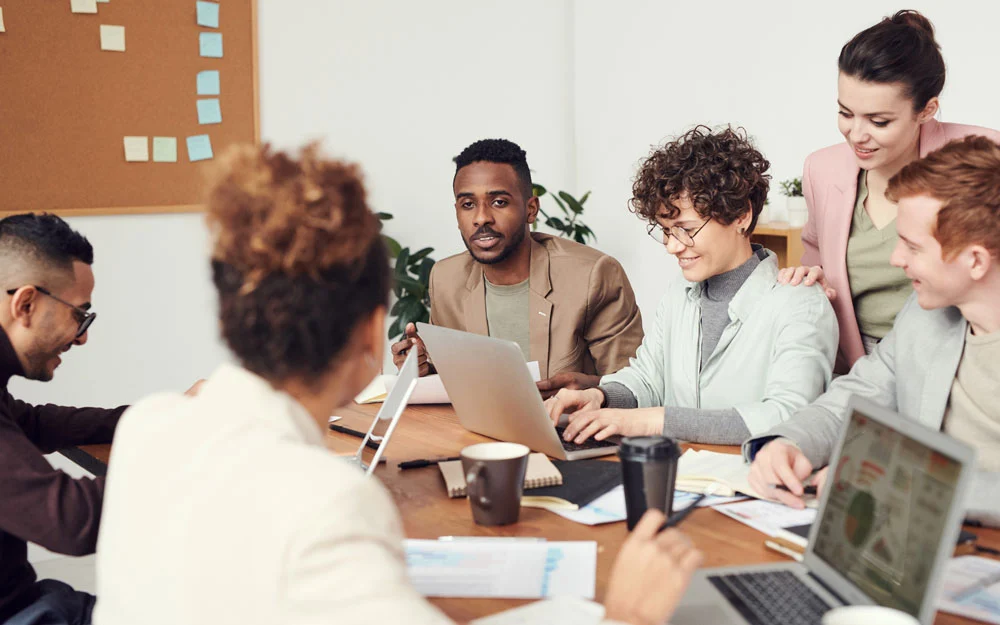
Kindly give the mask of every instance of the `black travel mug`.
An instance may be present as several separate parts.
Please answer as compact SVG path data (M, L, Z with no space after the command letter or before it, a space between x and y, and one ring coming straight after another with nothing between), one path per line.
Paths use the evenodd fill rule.
M621 442L618 453L622 468L627 517L627 526L630 532L648 508L660 509L667 517L671 515L678 460L681 453L680 447L673 439L660 436L626 437Z

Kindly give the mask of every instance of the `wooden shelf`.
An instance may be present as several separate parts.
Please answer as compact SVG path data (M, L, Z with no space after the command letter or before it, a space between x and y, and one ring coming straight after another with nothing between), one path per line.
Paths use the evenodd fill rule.
M801 239L802 227L792 227L786 222L771 222L767 223L758 223L751 237L752 242L760 244L774 252L778 258L779 268L799 265L804 250Z

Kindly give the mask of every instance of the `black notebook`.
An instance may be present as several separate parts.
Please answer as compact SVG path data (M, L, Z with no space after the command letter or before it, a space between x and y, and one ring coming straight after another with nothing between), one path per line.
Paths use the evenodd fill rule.
M581 508L622 483L622 469L620 463L594 459L567 461L552 460L562 476L562 485L531 489L530 494L522 498L522 505L529 507L575 509Z

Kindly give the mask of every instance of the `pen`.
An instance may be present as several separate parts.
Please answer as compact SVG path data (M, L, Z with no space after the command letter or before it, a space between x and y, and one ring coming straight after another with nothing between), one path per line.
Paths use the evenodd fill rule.
M460 457L448 457L450 458L428 459L419 459L406 461L399 463L398 468L401 470L420 468L436 465L443 462L460 460Z
M816 485L807 485L803 487L803 495L808 495L815 496L818 494ZM791 492L789 488L781 483L777 485L771 485L771 487L777 490L783 490L781 491Z
M706 493L702 493L686 508L673 514L661 524L658 533L672 527L676 527L678 525L692 512L696 509L699 503L705 499L707 495Z
M353 429L331 423L328 427L332 430L341 433L364 439L367 434ZM369 448L375 450L379 449L379 445L370 440L364 444Z

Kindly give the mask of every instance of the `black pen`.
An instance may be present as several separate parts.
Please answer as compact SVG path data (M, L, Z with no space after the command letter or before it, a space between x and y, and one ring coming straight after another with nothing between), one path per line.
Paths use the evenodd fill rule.
M366 433L332 423L328 425L331 430L341 433L364 439L366 437ZM378 444L371 440L369 440L364 444L369 448L375 450L379 448Z
M808 495L815 496L818 494L816 485L807 485L803 487L803 495ZM782 484L778 484L771 487L777 490L782 490L787 492L791 492L789 488Z
M678 525L692 512L697 508L698 504L706 498L708 494L702 493L686 508L673 514L662 523L657 533L661 532L667 529Z
M398 468L401 470L420 468L436 465L443 462L460 460L460 457L448 457L450 458L430 459L422 459L406 461L399 463Z

